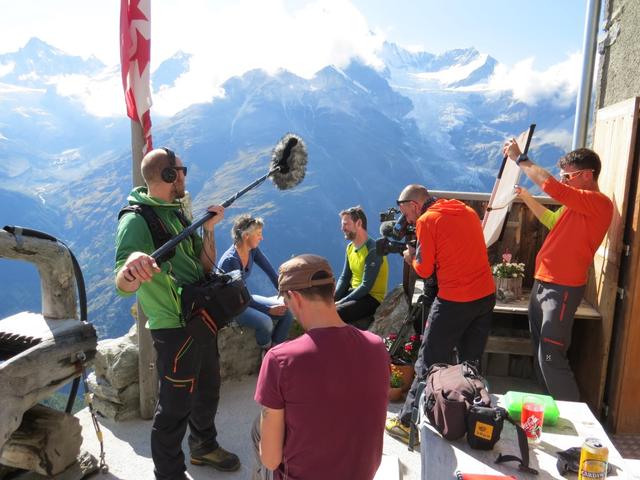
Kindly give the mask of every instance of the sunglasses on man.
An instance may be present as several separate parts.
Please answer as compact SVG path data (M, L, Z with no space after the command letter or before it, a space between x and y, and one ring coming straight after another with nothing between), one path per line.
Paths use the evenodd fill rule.
M562 181L568 181L578 177L579 176L585 171L589 171L593 172L593 169L583 169L572 172L565 172L561 170L559 176Z

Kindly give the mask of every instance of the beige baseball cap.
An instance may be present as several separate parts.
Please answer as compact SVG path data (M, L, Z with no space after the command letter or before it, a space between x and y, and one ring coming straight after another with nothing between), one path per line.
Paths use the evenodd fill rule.
M304 254L295 257L287 261L280 266L278 282L280 294L290 290L299 290L317 286L330 284L335 285L335 280L330 266L327 260L320 256L312 254ZM321 272L327 273L329 277L313 279L314 275Z

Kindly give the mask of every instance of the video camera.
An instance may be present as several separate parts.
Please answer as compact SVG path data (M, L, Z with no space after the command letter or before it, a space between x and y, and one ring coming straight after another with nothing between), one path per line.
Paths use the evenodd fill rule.
M380 213L380 233L383 237L376 239L376 253L380 256L385 256L391 253L399 253L401 256L403 252L409 245L415 247L415 227L407 222L406 218L398 209L391 207L386 211ZM399 214L398 218L395 217Z

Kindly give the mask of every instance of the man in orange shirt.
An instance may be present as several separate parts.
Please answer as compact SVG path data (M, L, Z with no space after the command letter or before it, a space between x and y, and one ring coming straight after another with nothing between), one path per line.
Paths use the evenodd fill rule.
M549 172L533 163L526 154L522 154L515 140L511 139L504 144L504 153L522 169L527 176L545 192L563 205L557 212L551 212L531 197L525 189L516 186L518 194L542 223L551 229L536 258L535 277L529 304L529 323L536 356L536 372L549 393L557 400L579 401L579 390L567 358L567 351L570 345L574 315L583 296L587 279L587 273L593 258L609 227L613 213L613 205L610 199L599 191L597 181L601 168L601 163L597 154L591 150L582 148L572 151L559 160L561 182L557 181Z
M416 225L417 244L415 249L409 247L404 253L405 262L412 266L419 276L426 279L436 272L439 290L430 310L418 359L415 366L416 376L399 416L387 422L386 430L392 437L407 442L410 420L418 383L423 380L429 367L436 363L450 363L453 349L457 348L459 361L479 363L488 338L495 299L495 288L480 220L476 212L459 200L433 199L423 185L408 185L400 194L397 204L409 223Z

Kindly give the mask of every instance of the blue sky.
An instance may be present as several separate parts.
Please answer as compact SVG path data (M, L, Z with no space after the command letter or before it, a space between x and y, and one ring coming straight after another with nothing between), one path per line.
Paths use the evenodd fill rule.
M335 4L352 4L364 17L370 29L390 40L406 46L420 47L436 54L450 49L473 46L505 63L513 63L526 57L535 57L536 65L545 68L562 60L569 54L581 50L586 4L585 0L347 0L312 2L308 0L257 0L253 1L221 0L152 0L152 20L162 26L162 37L158 36L158 30L154 27L154 51L157 62L170 53L172 43L176 49L183 48L181 39L189 35L189 17L202 19L210 16L212 22L234 3L242 3L247 20L252 9L259 15L271 9L275 12L281 9L292 14L311 4L326 4L335 11L339 10ZM117 63L117 43L119 2L115 0L0 0L0 51L4 52L18 49L32 36L37 36L68 52L83 55L94 54L107 63ZM266 8L256 7L259 3L266 4ZM273 20L263 17L266 23Z
M490 54L501 62L512 64L526 57L535 57L535 64L544 68L562 61L570 54L582 49L586 4L584 0L397 0L353 0L354 4L362 11L372 25L383 29L394 41L406 45L420 45L433 54L456 48L476 47L479 51Z
M230 77L257 67L273 72L283 68L308 79L325 65L345 66L355 55L373 67L382 67L377 51L385 40L411 49L439 53L456 48L474 47L498 60L500 67L488 88L495 90L513 90L515 98L534 102L543 93L565 88L567 99L574 94L579 74L586 0L247 0L151 0L152 12L151 66L152 70L178 50L192 54L189 73L181 77L173 88L154 93L154 112L169 115L192 103L210 101L221 93L219 86ZM119 111L109 100L121 90L119 75L119 0L0 0L0 52L16 51L34 35L67 53L84 56L95 55L111 68L108 73L98 79L76 76L57 79L59 93L80 96L90 112L102 115L112 115ZM3 73L9 71L11 65L0 65L0 85Z

